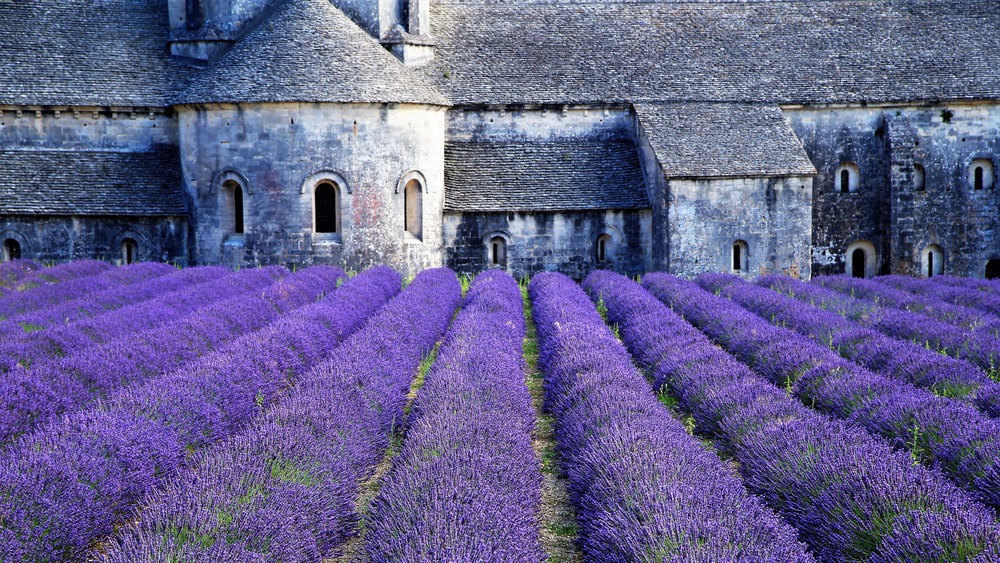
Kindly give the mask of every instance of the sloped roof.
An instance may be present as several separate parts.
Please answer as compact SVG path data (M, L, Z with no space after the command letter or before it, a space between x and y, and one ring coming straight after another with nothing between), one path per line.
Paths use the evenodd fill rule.
M181 167L176 147L156 152L61 151L57 150L0 150L0 215L93 215L116 216L163 216L186 215L186 209L179 175Z
M169 54L167 2L160 0L32 0L0 2L0 104L21 105L134 106L165 107L192 70L171 62Z
M804 175L815 175L816 171L799 140L777 107L741 104L686 103L682 104L639 104L635 106L640 125L667 177L766 177Z
M177 103L244 102L405 102L444 105L450 104L422 74L407 68L327 0L289 0L243 39L229 52L207 70L192 80L191 87L179 96Z
M845 0L678 2L658 1L531 1L436 0L432 5L432 34L438 39L434 62L424 70L455 104L506 104L683 101L795 103L1000 99L1000 66L990 54L1000 53L1000 11L996 0Z
M569 142L515 141L511 142L448 142L445 148L445 212L594 210L607 209L638 209L650 207L636 147L631 141L580 140Z

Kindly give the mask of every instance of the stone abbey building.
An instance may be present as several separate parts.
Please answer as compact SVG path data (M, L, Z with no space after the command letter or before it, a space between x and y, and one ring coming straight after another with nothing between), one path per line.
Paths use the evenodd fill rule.
M782 272L802 277L841 272L869 276L882 273L1000 276L1000 189L996 189L1000 148L1000 4L994 0L603 0L0 0L0 241L4 258L146 260L243 265L333 263L357 269L381 262L408 271L444 264L462 272L502 266L519 275L555 268L578 277L597 267L633 274L656 269L689 275L707 271Z

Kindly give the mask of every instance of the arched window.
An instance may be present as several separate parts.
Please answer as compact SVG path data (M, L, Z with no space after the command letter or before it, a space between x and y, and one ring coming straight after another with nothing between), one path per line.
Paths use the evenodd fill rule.
M507 259L506 240L500 236L494 236L489 241L488 251L489 255L489 264L493 267L506 267L507 263Z
M422 239L422 187L419 181L415 179L411 179L406 184L404 190L404 230L418 239Z
M920 164L914 164L913 176L914 190L918 192L922 192L926 191L926 177L925 168Z
M981 158L971 161L968 172L968 181L970 186L975 190L992 189L994 186L995 176L993 164L991 160L987 158Z
M339 191L333 183L327 181L317 184L314 194L315 218L315 233L341 233L341 211Z
M126 238L122 240L121 247L122 264L132 264L138 261L138 244L133 238Z
M870 278L875 276L876 272L876 251L874 245L868 241L863 240L854 242L847 247L845 255L846 267L846 273L850 276L858 278Z
M943 250L938 244L930 244L921 253L923 264L921 270L921 275L925 277L931 277L944 274L944 259Z
M748 246L746 242L742 240L736 240L732 247L732 272L744 272L748 271Z
M234 180L227 180L222 187L222 203L220 211L221 217L221 227L226 234L243 234L245 226L244 221L244 195L242 186Z
M857 191L859 186L859 181L860 171L857 165L851 162L846 162L837 167L835 175L836 190L842 193L852 193Z
M610 234L603 234L598 236L595 242L595 258L598 263L605 263L613 261L613 240Z
M2 255L3 261L9 261L19 259L21 258L21 245L16 239L6 239L3 244L2 249Z
M992 259L988 261L985 270L985 279L1000 279L1000 259Z

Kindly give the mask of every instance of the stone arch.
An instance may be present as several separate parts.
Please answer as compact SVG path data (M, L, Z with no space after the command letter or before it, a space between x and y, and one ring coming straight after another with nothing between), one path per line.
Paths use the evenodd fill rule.
M979 153L967 159L966 169L966 182L968 189L975 191L988 190L994 188L996 181L996 169L992 155Z
M914 163L913 176L914 191L919 192L926 192L926 169L921 163Z
M496 230L488 233L482 238L484 244L485 258L485 263L487 267L496 268L502 268L506 269L509 263L509 251L512 240L511 236L508 232L501 230Z
M27 237L16 231L10 230L0 231L0 261L8 261L12 259L19 259L30 255L30 250ZM18 252L18 256L10 256L11 251L15 250L14 245L8 243L16 243L16 249Z
M300 187L300 194L309 194L311 198L310 206L312 230L315 236L321 239L340 241L343 235L344 193L350 193L349 184L341 173L333 170L321 170L312 173L304 180ZM325 190L323 186L328 186L332 191Z
M920 253L920 277L932 277L938 275L942 275L944 271L945 256L943 248L935 242L926 246Z
M858 191L860 186L860 168L854 162L844 161L836 168L834 177L835 187L835 191L839 193L854 193Z
M405 192L406 185L408 185L410 181L415 180L419 182L422 187L422 192L425 194L430 193L429 185L425 176L419 170L412 170L403 174L397 183L396 188L394 193L398 194Z
M618 253L620 246L623 242L624 238L622 234L617 228L610 226L602 226L595 229L590 233L591 249L592 249L591 256L599 265L606 265L613 264Z
M321 169L310 173L304 180L300 187L300 194L310 193L321 181L326 180L331 181L336 184L342 189L344 193L353 193L352 188L350 184L343 173L333 169Z
M875 246L869 241L865 240L859 240L848 245L845 255L846 261L846 272L848 276L863 278L871 278L875 276L877 271L877 254ZM862 265L858 257L863 257L863 269L859 271L858 266ZM858 254L859 250L862 254Z
M142 261L149 253L149 248L148 237L138 231L130 230L122 230L115 234L111 242L109 250L109 254L114 257L113 261L121 266L129 263L125 254L127 241L132 241L135 245L133 249L134 253L132 262L137 262Z
M253 195L254 192L253 187L246 175L238 169L230 167L226 167L217 172L214 177L212 185L215 190L221 189L227 182L234 181L239 184L248 195Z
M404 232L416 240L423 240L424 208L424 197L426 193L426 181L421 173L415 171L403 175L397 187L397 194L401 190L403 194L403 214Z

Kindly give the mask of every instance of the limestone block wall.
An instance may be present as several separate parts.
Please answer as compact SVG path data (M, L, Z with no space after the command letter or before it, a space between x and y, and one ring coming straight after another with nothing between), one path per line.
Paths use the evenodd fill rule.
M886 221L888 216L887 171L882 110L875 108L831 108L784 111L817 171L813 192L812 230L812 275L843 274L847 267L847 248L857 242L870 243L876 250L876 271L888 272ZM857 184L854 192L841 193L838 172L842 164L857 165Z
M634 116L628 106L561 106L557 107L525 106L503 107L455 108L448 112L446 133L449 141L497 142L530 140L541 141L557 141L577 139L594 139L615 140L634 139Z
M689 276L707 272L733 272L733 245L738 242L745 243L743 269L737 273L755 276L770 273L780 273L806 279L811 276L811 250L813 185L811 177L788 177L784 178L671 179L668 183L669 272Z
M90 216L65 217L61 216L1 216L0 221L0 243L8 239L16 240L20 246L22 258L45 262L63 262L88 258L120 263L122 259L122 242L128 237L138 244L137 261L157 261L188 265L188 227L186 217L112 217Z
M620 211L603 211L482 213L447 213L444 218L445 264L460 273L472 274L491 267L502 267L517 277L529 276L542 271L559 271L580 280L595 269L609 269L631 276L638 275L650 270L650 228L651 214L650 210ZM504 241L506 253L505 263L493 264L490 243L497 236ZM598 261L597 242L602 235L606 237L605 260Z
M168 112L161 108L86 108L36 109L25 107L0 107L0 150L16 149L87 149L126 150L140 152L150 151L159 146L177 144L177 123Z
M194 258L198 263L261 264L295 264L332 263L356 270L382 263L409 272L442 264L442 229L444 134L445 112L443 108L413 105L359 104L292 104L257 104L178 108L183 180L194 211ZM319 181L332 181L339 190L341 222L339 237L314 233L314 188ZM422 237L418 239L404 232L404 186L410 178L422 183ZM232 232L232 197L225 187L240 184L243 193L245 231L241 236Z

